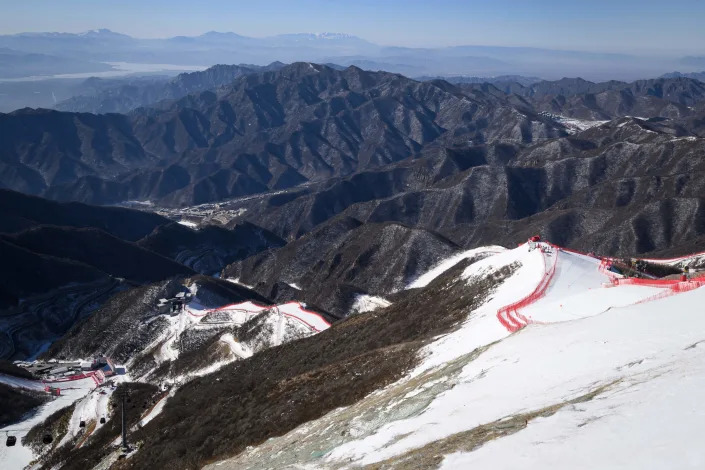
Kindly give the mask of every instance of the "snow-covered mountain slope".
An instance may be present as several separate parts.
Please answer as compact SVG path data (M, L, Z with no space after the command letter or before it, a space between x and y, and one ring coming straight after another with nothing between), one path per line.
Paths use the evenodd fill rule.
M119 410L111 402L115 387L123 385L142 397L130 413L131 428L135 431L159 415L167 402L185 384L193 379L206 376L235 361L246 359L259 351L313 335L329 328L330 324L320 315L299 302L290 302L279 305L266 305L250 300L224 304L223 299L239 297L219 290L202 278L171 281L171 291L158 285L144 287L145 297L129 297L115 307L120 313L117 324L128 330L125 335L111 342L103 339L107 324L115 325L115 320L93 319L101 326L65 339L69 342L89 341L103 353L125 361L127 372L111 377L109 384L105 377L92 372L72 378L61 378L62 382L54 384L0 374L0 383L44 393L47 385L61 388L61 395L41 406L20 422L0 429L17 438L16 446L0 446L0 468L23 468L38 457L47 468L66 459L68 455L80 460L81 453L90 454L94 448L112 450L101 462L109 466L119 456L119 423L112 422ZM173 296L179 289L185 304L180 312L161 314L156 313L156 300L162 295ZM40 442L23 440L33 428ZM48 445L40 443L45 434L54 435L54 442ZM63 355L80 350L68 344L61 348ZM87 357L66 357L65 359L82 360ZM126 308L136 309L131 314Z
M372 393L351 406L339 408L229 459L207 467L221 470L240 468L353 468L368 465L397 468L703 468L705 455L698 441L705 429L705 409L698 398L705 383L705 319L700 308L705 300L705 279L644 282L625 279L607 270L603 260L544 244L530 251L527 245L501 252L470 265L462 274L468 282L511 265L514 271L454 332L438 337L422 350L422 360L400 380Z
M30 413L23 421L6 426L0 428L0 436L4 439L0 444L0 468L7 469L22 469L36 457L31 448L20 443L31 428L45 421L49 416L81 399L95 389L96 383L90 378L85 378L60 385L62 389L61 396L53 399L40 407L34 412ZM9 379L5 376L4 383L35 390L44 390L44 386L41 382L15 378ZM17 440L16 445L11 447L5 445L6 436L14 436Z
M644 259L645 261L658 264L664 264L679 267L699 268L702 269L705 265L705 252L701 253L697 253L679 257L665 259L661 258L648 259Z
M318 313L308 310L299 302L290 302L279 305L263 305L249 301L209 308L200 303L195 284L193 287L195 298L186 304L182 313L166 318L167 325L155 339L141 351L135 354L128 367L148 360L152 367L140 370L138 377L151 382L165 381L177 384L214 372L223 366L236 360L248 358L258 351L324 331L331 325ZM211 361L207 360L209 353L218 350Z

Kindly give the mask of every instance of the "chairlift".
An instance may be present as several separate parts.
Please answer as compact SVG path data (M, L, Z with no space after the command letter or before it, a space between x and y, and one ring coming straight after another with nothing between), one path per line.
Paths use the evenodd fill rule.
M100 421L100 424L104 424L106 422L106 418L105 417L101 417L99 421Z
M16 436L10 435L8 435L6 441L6 446L8 447L15 446L17 440Z
M85 428L86 424L84 420L81 420L79 424L80 429L81 428Z
M43 443L46 444L51 444L53 441L53 436L50 434L45 434L43 437Z

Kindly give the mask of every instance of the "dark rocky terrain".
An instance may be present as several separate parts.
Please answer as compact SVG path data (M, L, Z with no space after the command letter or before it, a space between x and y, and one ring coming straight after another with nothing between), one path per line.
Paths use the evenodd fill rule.
M283 240L272 233L249 222L244 222L227 229L212 225L205 226L197 231L177 223L172 223L161 225L138 242L139 246L172 259L201 273L211 274L218 273L222 267L237 260L241 260L267 249L280 247L286 244Z
M89 315L113 295L132 287L192 275L199 271L211 274L220 270L228 263L240 260L264 250L283 245L283 241L269 232L250 223L244 223L232 230L216 227L208 227L198 231L177 224L169 219L150 213L130 209L90 206L78 203L60 203L5 190L0 193L0 204L4 215L0 228L0 252L4 266L0 273L0 315L3 325L0 341L0 357L24 358L32 355L48 340L57 339L77 322Z
M192 380L170 398L161 414L134 435L145 444L133 458L125 460L118 468L145 468L156 465L170 465L176 468L198 468L207 462L240 452L246 447L284 433L335 408L352 404L370 392L395 380L416 363L416 354L432 337L452 331L472 307L481 303L511 272L503 268L469 284L459 274L469 265L466 261L434 281L425 289L408 291L393 305L377 314L355 316L339 322L321 334L262 351L246 361L239 361L225 367L213 375ZM84 452L96 458L102 451L98 445Z
M357 295L384 295L404 288L421 272L427 271L440 259L446 258L457 251L459 247L449 240L428 230L411 228L397 223L363 223L351 217L339 217L330 223L326 224L280 249L263 252L225 269L222 276L237 278L277 301L299 299L319 306L341 317L347 315ZM304 290L290 289L292 285L306 286Z
M92 203L112 203L147 199L174 206L218 200L291 187L307 182L345 175L407 159L431 143L505 140L523 142L562 135L563 127L532 112L515 109L505 98L476 91L468 95L446 82L417 82L399 75L382 72L368 72L352 67L342 71L320 65L299 62L275 71L247 75L216 91L205 91L171 102L163 102L154 108L135 111L130 116L65 113L42 110L22 110L0 117L4 145L0 173L8 188L61 200L79 200Z
M487 83L492 84L499 84L503 85L509 83L514 83L519 85L522 87L527 87L539 82L544 81L540 78L517 75L502 75L490 77L480 77L460 75L453 75L449 76L425 76L415 77L418 81L443 80L457 85L462 84L483 84Z
M21 190L57 198L106 203L146 199L178 216L178 206L205 203L203 221L223 226L198 230L151 219L127 241L203 273L213 274L229 263L222 274L253 286L263 296L277 300L304 299L342 317L358 295L389 295L446 255L481 244L512 244L537 231L563 245L620 255L669 250L702 237L701 208L702 139L705 135L705 85L694 78L674 77L640 81L595 83L576 78L525 85L509 82L452 84L439 79L420 82L395 74L298 62L277 69L246 74L225 85L134 111L129 115L96 115L27 110L3 116L6 135L2 180ZM176 82L214 83L239 69L214 69L204 75L184 75ZM40 217L34 222L15 212L5 223L13 232L42 223L65 224ZM79 220L68 226L106 228Z
M120 362L124 362L140 352L164 330L168 322L163 316L158 316L155 307L158 298L173 296L184 289L182 281L184 277L142 286L119 293L106 302L82 323L76 325L61 339L53 344L46 353L46 357L62 358L89 357L95 354L104 353ZM199 299L210 300L212 307L249 300L266 304L270 303L269 299L247 289L228 282L201 276L194 276L189 280L198 284L200 292Z
M611 81L596 83L578 78L566 78L556 81L542 81L527 86L512 81L491 83L498 89L507 94L512 94L526 98L534 110L541 112L547 112L574 118L593 120L607 120L622 116L659 117L679 118L694 114L692 108L705 102L705 83L694 78L684 77L670 77L630 82ZM469 89L488 86L475 84L463 84L463 88Z
M383 247L395 246L399 238L382 232L366 239L361 248L347 249L345 239L379 224L401 224L409 230L421 230L447 240L450 251L488 244L511 246L536 233L564 246L625 257L650 252L668 253L702 251L703 223L703 141L700 132L684 120L621 118L566 137L526 146L495 144L458 151L449 149L400 165L391 166L337 180L322 188L310 187L285 196L277 195L241 203L248 210L243 218L262 225L291 241L285 248L266 252L228 267L223 273L240 278L266 295L277 296L277 282L282 280L300 287L306 295L339 314L350 304L351 295L364 292L384 296L399 287L384 276L384 272L412 273L418 256L400 249L385 257ZM364 266L378 256L385 261L376 263L376 285L370 286ZM342 264L330 269L335 259Z
M661 78L676 78L683 77L695 79L705 83L705 72L696 72L682 73L677 71L675 72L667 73L662 75Z
M216 67L197 76L183 75L171 82L176 91L165 92L165 97L176 97L194 88L199 92L134 111L129 116L64 113L41 110L22 110L0 117L3 145L0 175L8 188L61 200L77 200L93 203L116 203L132 200L150 200L164 206L189 205L284 189L385 166L446 147L506 143L524 146L567 135L566 125L551 115L593 120L608 120L628 115L698 120L705 97L705 85L695 79L682 77L637 81L594 83L574 78L525 86L506 82L453 85L442 80L419 82L387 72L366 72L353 66L345 70L306 63L296 63L274 71L256 72L252 69Z

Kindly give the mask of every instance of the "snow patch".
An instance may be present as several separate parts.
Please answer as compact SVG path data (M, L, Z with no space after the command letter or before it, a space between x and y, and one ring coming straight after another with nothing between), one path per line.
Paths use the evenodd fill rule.
M474 257L483 255L489 257L507 250L505 248L498 246L487 246L473 249L457 254L442 261L425 273L420 276L414 281L409 284L406 288L409 289L425 287L436 278L463 260Z
M178 224L180 224L186 226L190 228L194 228L194 229L199 227L199 224L186 220L182 220L184 219L180 220L179 219Z
M383 308L391 305L391 302L381 297L362 294L355 295L355 299L351 307L350 311L354 313L361 313L373 311L379 308Z

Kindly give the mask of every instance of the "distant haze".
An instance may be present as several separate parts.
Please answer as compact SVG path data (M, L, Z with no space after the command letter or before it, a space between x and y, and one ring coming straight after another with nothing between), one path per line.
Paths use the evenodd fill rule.
M255 2L216 0L198 3L182 0L119 1L71 0L57 1L6 2L0 21L0 80L25 80L38 77L75 77L124 75L124 71L116 71L113 63L146 64L138 67L167 73L222 64L245 64L264 65L277 61L286 63L305 61L389 71L412 77L458 75L480 77L518 75L548 79L579 77L594 81L651 78L673 72L702 72L705 68L705 27L705 2L692 0L670 2L635 0L572 2L549 0L523 1L379 0L266 0ZM171 64L167 69L154 64Z
M30 31L78 32L100 28L107 28L141 38L163 38L181 35L195 36L210 31L233 31L246 36L263 37L294 32L345 31L379 44L412 47L438 47L460 45L528 46L553 49L635 53L653 55L665 54L702 55L702 46L705 42L705 3L701 0L680 0L673 2L649 0L592 0L588 2L557 0L434 0L295 0L266 0L256 1L212 0L204 3L187 0L123 0L119 1L73 0L51 1L37 0L3 1L0 33L9 34Z

